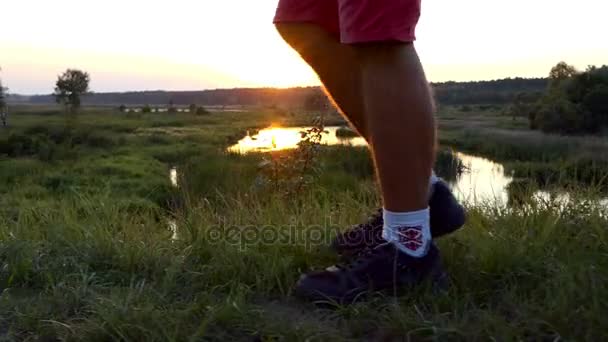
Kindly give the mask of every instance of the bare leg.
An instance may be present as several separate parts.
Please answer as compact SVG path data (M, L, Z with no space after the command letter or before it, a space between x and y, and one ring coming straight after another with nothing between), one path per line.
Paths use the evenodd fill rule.
M276 25L279 32L288 44L292 46L315 71L323 83L326 91L336 106L358 132L362 136L369 141L368 131L364 113L364 106L361 85L361 71L355 48L340 43L338 37L334 36L315 24L303 23L280 23Z
M380 43L360 45L356 47L360 57L362 74L362 85L365 101L365 109L371 144L381 186L386 210L398 212L410 212L428 208L428 186L435 155L435 123L433 113L433 102L423 69L413 44Z
M283 37L317 73L323 83L328 94L342 113L365 139L371 143L376 159L379 177L386 180L381 182L387 209L395 211L407 211L412 207L423 208L428 202L428 182L422 179L429 179L435 151L435 133L432 96L413 44L382 44L353 46L341 44L338 38L315 24L305 23L278 23L276 27ZM406 160L395 167L380 167L386 159L392 164L401 159ZM399 197L406 197L415 203L395 204L403 201ZM424 201L410 199L419 197L424 192ZM376 136L376 143L372 142L372 135ZM419 159L417 155L425 155L425 158ZM373 133L370 125L376 125Z

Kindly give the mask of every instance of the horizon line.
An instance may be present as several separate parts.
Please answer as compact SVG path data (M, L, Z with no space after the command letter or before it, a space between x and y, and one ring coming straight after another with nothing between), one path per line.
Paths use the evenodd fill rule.
M107 94L143 93L151 92L178 93L215 91L228 90L257 90L264 89L283 90L307 88L320 88L324 86L320 85L293 85L295 86L279 87L268 86L250 87L235 87L211 88L192 90L169 90L157 89L135 90L98 91L92 91L84 95ZM514 77L510 77L493 79L478 80L458 81L451 80L438 82L428 82L432 85L439 84L457 83L475 83L492 82L508 80L541 80L549 78L547 77L523 77L518 76ZM9 91L8 96L22 96L26 97L47 96L52 96L54 93L35 93L31 94L21 93L10 93Z

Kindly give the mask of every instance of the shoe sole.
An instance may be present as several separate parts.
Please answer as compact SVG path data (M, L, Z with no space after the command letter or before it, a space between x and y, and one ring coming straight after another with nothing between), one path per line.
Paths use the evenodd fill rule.
M374 293L381 293L389 297L400 297L406 295L413 288L429 282L433 295L439 295L446 294L451 285L450 278L443 265L441 258L432 266L432 268L426 275L413 279L408 277L401 279L396 286L391 284L380 290L361 290L357 289L349 291L354 295L348 294L340 298L324 295L322 293L301 288L297 284L293 294L297 297L313 303L319 307L330 308L353 304L360 300L364 300Z

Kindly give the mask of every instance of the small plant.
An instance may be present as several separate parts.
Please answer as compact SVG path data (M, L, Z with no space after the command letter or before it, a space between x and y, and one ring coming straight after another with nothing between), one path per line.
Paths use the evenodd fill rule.
M301 132L302 139L298 144L297 149L289 151L280 151L270 154L260 165L260 177L258 177L258 182L271 191L289 197L297 195L301 193L311 185L318 176L320 169L318 161L318 157L322 136L325 132L324 127L324 120L322 116L315 119L312 127Z

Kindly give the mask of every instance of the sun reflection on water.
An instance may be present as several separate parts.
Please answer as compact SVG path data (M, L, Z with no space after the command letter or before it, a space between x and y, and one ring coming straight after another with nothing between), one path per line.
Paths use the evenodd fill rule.
M228 148L229 152L244 154L252 152L267 152L293 149L297 148L298 144L302 139L301 133L310 127L292 127L288 128L274 127L261 130L257 135L248 135L242 139L236 144ZM327 145L339 145L362 146L367 146L365 141L362 137L344 138L337 137L336 133L340 127L326 127L322 137L321 143Z

